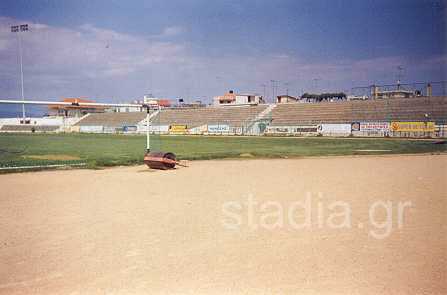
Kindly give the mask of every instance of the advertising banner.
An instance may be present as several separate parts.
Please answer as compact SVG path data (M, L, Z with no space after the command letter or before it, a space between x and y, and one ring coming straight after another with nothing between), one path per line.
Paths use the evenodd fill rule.
M391 131L398 132L434 132L435 130L435 123L433 122L391 122Z
M311 126L293 126L290 128L292 133L316 133L318 130L318 126L314 125L309 125Z
M149 128L149 132L154 133L168 133L169 131L169 125L150 125ZM147 131L147 127L144 125L138 125L138 132L142 133Z
M150 125L149 130L150 132L161 133L167 133L169 130L169 125Z
M80 132L91 133L102 133L103 131L103 126L80 126Z
M228 133L230 130L230 126L226 124L222 124L224 125L208 125L208 132L211 133Z
M360 124L359 122L355 122L351 124L351 130L354 131L360 131Z
M444 138L447 137L447 125L436 125L435 128L435 136L438 137Z
M137 126L123 126L123 131L126 132L136 132L137 130Z
M281 134L300 135L307 135L316 134L318 131L318 126L316 125L300 125L296 126L269 126L265 129L267 133L277 134Z
M320 133L337 134L350 134L351 132L351 128L352 128L351 124L322 124L318 126L318 131L322 132Z
M266 130L267 133L288 133L289 131L289 127L279 126L268 126Z
M189 134L196 134L196 135L205 133L208 129L207 130L207 125L202 125L197 127L191 128L189 130Z
M360 131L373 131L384 132L388 132L390 128L390 124L387 122L361 122L360 125Z
M121 127L115 128L117 127L105 126L103 128L103 132L106 133L112 133L121 132L123 131Z
M169 129L169 133L172 134L186 134L187 130L187 126L185 125L171 125Z

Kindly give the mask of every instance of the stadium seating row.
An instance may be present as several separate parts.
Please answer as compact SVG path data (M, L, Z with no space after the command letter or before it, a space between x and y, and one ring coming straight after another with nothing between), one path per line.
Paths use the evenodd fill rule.
M264 132L253 133L249 131L252 126L259 127L263 124L268 127L266 132L270 134L286 133L287 126L295 130L293 133L302 134L301 130L313 128L320 124L350 124L354 122L428 122L433 122L442 126L447 124L447 97L420 97L412 98L377 100L310 103L291 103L272 105L214 107L198 108L187 108L181 109L177 108L165 109L153 115L151 119L151 125L163 127L164 133L170 133L170 126L182 125L188 128L184 133L197 134L207 134L206 127L215 124L228 126L228 131L219 133L232 134L260 134ZM98 113L89 115L76 124L84 130L95 129L95 126L104 130L110 130L127 126L139 126L138 130L141 131L142 122L145 118L145 113ZM310 134L306 130L303 134ZM386 133L380 132L377 135Z
M5 132L53 132L57 131L60 127L61 126L51 125L2 125L0 129L0 131Z
M170 125L177 124L186 125L190 128L208 124L227 124L233 127L239 127L247 124L255 118L260 113L268 107L268 105L258 105L256 106L243 106L221 107L164 109L156 115L152 117L151 122L155 125ZM146 118L146 114L141 112L135 112L133 113L97 113L91 114L76 124L78 126L100 126L117 127L137 125Z
M358 101L332 102L296 104L298 103L280 104L272 111L272 126L283 126L302 125L324 123L342 123L360 121L434 121L440 123L447 123L447 97L421 97L419 98Z
M186 125L190 128L208 124L227 124L233 127L240 127L246 125L250 122L255 119L256 116L268 107L268 105L256 105L252 106L247 106L217 107L213 107L193 109L165 109L152 119L153 124L163 125L180 124Z
M126 112L128 113L122 112L124 113L92 113L87 116L74 125L77 126L99 126L116 127L131 126L139 124L138 123L146 118L146 113L142 112Z

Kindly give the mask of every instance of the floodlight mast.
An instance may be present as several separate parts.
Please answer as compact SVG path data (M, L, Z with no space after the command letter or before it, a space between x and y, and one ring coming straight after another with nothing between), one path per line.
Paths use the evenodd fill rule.
M24 85L23 70L22 51L22 47L20 35L20 32L24 32L28 31L28 24L21 24L23 25L19 25L11 26L11 32L13 33L17 33L18 40L19 54L20 64L21 84L21 92L22 100L23 102L25 101L24 94ZM25 111L25 104L23 103L22 106L22 112L23 124L25 124L25 120L26 116Z

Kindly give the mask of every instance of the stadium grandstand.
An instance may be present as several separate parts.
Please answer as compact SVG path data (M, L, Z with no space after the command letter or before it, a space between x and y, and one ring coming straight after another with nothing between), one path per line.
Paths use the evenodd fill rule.
M144 132L149 128L151 132L157 132L167 134L216 134L239 135L281 135L304 136L310 135L343 136L386 136L409 137L446 137L447 117L447 96L421 97L408 98L378 99L312 103L296 103L261 104L192 108L163 108L159 110L153 110L150 115L151 127L146 127L146 112L123 112L91 113L70 122L68 118L53 124L62 127L46 126L50 119L40 124L29 125L11 124L7 121L0 125L0 132L58 132L62 131L104 133L139 133Z
M331 102L313 103L298 103L279 104L272 110L272 126L285 126L328 123L346 123L362 121L422 121L431 120L442 124L446 123L447 117L447 97L418 97L416 98L411 98L356 101Z
M46 116L44 117L28 117L24 120L21 118L0 118L0 132L10 132L8 133L17 132L57 132L70 131L70 127L81 119L76 117Z
M152 121L154 124L167 125L177 124L181 125L185 125L189 127L197 127L202 125L219 124L226 124L232 127L241 127L254 119L262 112L267 109L268 104L262 105L217 107L213 107L190 109L164 109L155 116Z
M1 133L2 132L53 132L57 131L60 127L61 126L49 125L2 125L0 128Z
M123 112L121 113L95 113L89 114L79 121L75 126L98 126L115 127L119 127L137 125L140 121L144 120L146 116L146 112Z
M151 115L151 124L154 126L163 126L166 133L171 125L185 126L185 130L201 126L217 125L220 126L228 126L227 131L233 130L232 133L242 133L242 127L249 128L270 106L266 104L264 105L250 105L238 106L216 107L192 108L165 108L159 111L153 111ZM112 132L116 130L120 131L127 127L139 127L138 130L142 130L142 126L145 124L146 113L142 112L132 112L130 113L102 113L90 114L81 120L76 124L81 132ZM236 128L240 131L234 131Z

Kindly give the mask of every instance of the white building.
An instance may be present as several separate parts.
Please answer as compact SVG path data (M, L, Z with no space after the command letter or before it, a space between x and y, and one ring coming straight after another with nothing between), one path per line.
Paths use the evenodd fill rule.
M153 97L149 95L144 95L142 100L135 100L130 103L143 105L144 104L150 104L155 106L158 107L158 106L163 107L170 107L171 105L171 99L165 98L159 98ZM117 107L113 108L112 112L141 112L146 110L142 107L136 106L134 107Z
M223 95L219 96L215 96L213 99L213 106L232 105L256 104L259 104L264 103L263 97L255 94L237 94L230 90L229 92Z
M116 107L114 108L114 112L120 112L118 113L129 112L142 112L144 108L136 106L134 107ZM141 104L141 102L136 100L131 103L137 104Z
M300 99L289 95L278 95L276 101L278 103L292 103L300 101L298 100Z

